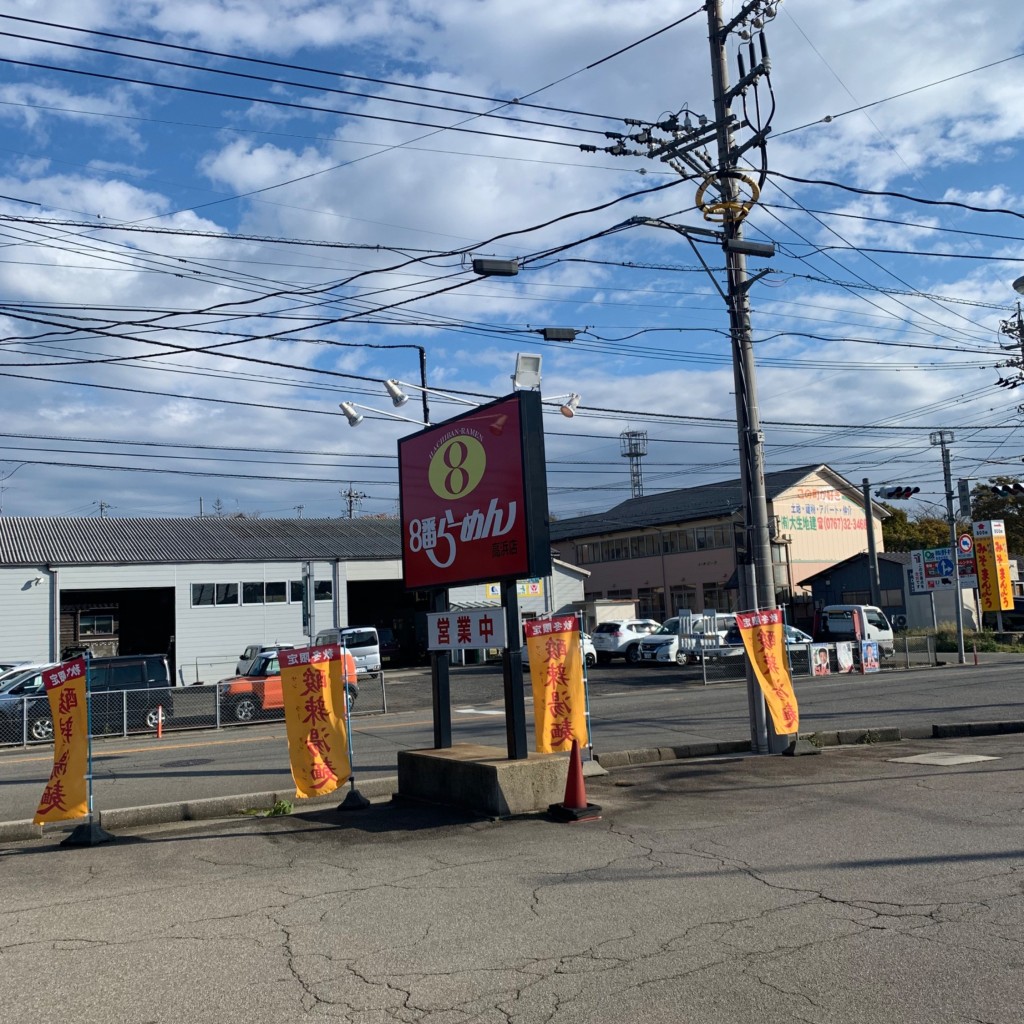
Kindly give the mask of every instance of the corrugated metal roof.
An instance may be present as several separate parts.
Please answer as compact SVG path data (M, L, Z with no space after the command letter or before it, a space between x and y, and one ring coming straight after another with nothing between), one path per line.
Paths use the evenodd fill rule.
M168 519L146 518L0 517L0 565L42 565L65 566L261 561L397 559L401 557L400 524L397 519L358 518L346 519L273 519L213 517Z
M707 518L732 516L742 510L743 502L740 479L674 490L628 499L606 512L567 520L556 521L551 524L551 536L553 541ZM812 473L821 472L841 482L854 493L858 489L826 466L818 464L764 474L767 499L771 501Z

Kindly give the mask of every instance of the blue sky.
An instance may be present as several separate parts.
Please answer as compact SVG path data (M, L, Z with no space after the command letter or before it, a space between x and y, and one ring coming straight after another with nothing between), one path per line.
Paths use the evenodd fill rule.
M712 229L694 205L699 182L646 155L611 156L612 134L683 112L713 115L705 12L684 0L340 3L317 0L0 2L0 224L0 356L6 414L0 436L0 509L6 515L194 515L202 508L271 516L322 516L361 514L397 511L396 439L415 425L386 418L385 378L420 383L419 348L424 349L435 422L464 408L444 395L482 401L508 392L517 352L542 354L551 510L561 517L599 512L630 496L629 466L619 453L623 430L646 430L645 493L738 476L732 375L719 247L698 246L711 275L680 233L646 226L609 230L635 216ZM851 480L920 485L919 508L943 503L941 460L928 434L953 429L953 476L980 480L1021 470L1019 392L996 385L1013 374L999 322L1017 315L1011 282L1024 273L1021 138L1024 133L1024 12L1017 3L786 1L764 27L772 74L747 93L747 117L768 124L764 186L745 223L746 237L777 246L750 294L767 469L825 462ZM518 277L481 279L470 270L473 256L521 260ZM363 423L351 429L337 407L345 399L367 406ZM546 342L539 332L550 325L576 329L575 342ZM558 395L583 396L574 420L557 415Z

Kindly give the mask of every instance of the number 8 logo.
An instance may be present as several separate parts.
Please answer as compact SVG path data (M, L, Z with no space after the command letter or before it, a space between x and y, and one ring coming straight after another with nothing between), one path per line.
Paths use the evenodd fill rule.
M480 483L486 468L486 453L480 441L470 435L461 435L448 441L433 454L428 470L428 478L431 489L437 496L447 500L454 500L470 494Z

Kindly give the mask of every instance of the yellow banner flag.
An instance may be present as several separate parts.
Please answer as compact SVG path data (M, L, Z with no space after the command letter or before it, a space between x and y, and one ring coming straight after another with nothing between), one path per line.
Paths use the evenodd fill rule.
M1009 560L1004 521L998 520L977 522L973 523L974 545L978 576L978 587L982 610L988 612L997 612L1014 608L1012 581L1010 577Z
M584 747L588 738L579 619L572 615L540 620L526 620L523 625L527 648L534 702L536 751L546 753L570 750L574 737Z
M88 765L88 724L86 663L84 658L78 658L42 672L54 729L53 767L33 820L37 824L77 819L89 814L87 781Z
M741 633L745 649L765 698L777 735L797 734L799 728L799 717L797 701L793 690L785 644L783 615L780 609L766 611L737 613L736 620Z
M345 783L351 774L346 723L346 685L356 683L356 665L352 655L336 645L280 651L279 655L283 701L291 769L298 799L329 794Z

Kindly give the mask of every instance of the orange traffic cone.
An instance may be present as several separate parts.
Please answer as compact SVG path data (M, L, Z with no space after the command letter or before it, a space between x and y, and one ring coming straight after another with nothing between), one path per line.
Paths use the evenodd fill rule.
M570 754L565 794L562 804L549 805L549 813L557 820L563 822L576 822L600 819L600 806L588 803L586 798L580 750L578 742L574 737Z

